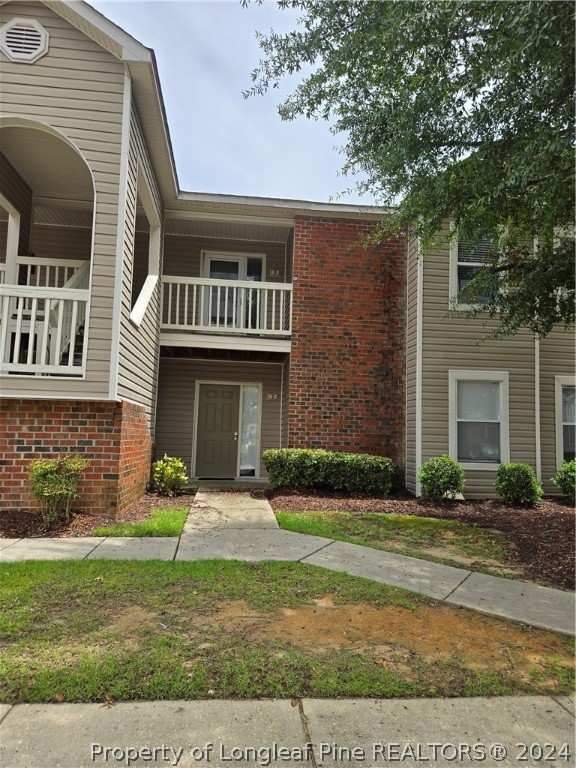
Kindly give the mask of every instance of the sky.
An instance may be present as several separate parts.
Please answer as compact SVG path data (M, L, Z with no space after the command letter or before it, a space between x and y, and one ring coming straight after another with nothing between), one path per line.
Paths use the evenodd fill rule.
M238 0L89 0L91 5L142 43L155 51L180 186L181 190L308 200L372 204L373 200L355 193L339 195L354 185L354 180L340 175L343 156L336 150L342 139L332 134L326 122L301 119L283 123L277 112L277 104L290 92L289 83L264 95L244 99L242 93L251 86L250 72L259 64L260 52L255 35L256 30L283 32L295 28L299 12L279 10L271 0L243 8Z

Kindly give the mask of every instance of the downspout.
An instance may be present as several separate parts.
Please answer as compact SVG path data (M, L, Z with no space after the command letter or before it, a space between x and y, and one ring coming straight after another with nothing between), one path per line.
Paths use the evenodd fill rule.
M422 373L423 363L422 359L423 351L423 258L420 239L418 237L417 252L417 338L416 363L416 386L415 439L415 449L416 477L417 478L422 462ZM416 497L421 496L421 486L416 478Z
M541 428L540 405L540 343L539 336L536 334L534 338L534 354L535 364L534 385L535 389L534 394L535 420L535 440L536 462L536 474L538 482L542 480L541 449Z

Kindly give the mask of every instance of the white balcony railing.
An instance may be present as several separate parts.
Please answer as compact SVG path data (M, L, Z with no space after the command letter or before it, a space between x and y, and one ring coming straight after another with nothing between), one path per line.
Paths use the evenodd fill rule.
M16 260L18 275L17 283L21 285L41 287L64 287L76 272L88 263L82 260L54 259L18 256ZM0 284L5 284L5 271L6 267L5 263L0 263Z
M166 331L192 331L196 332L281 336L285 337L291 335L291 307L292 285L283 283L278 283L163 276L162 281L162 329Z
M18 263L28 284L24 285L10 285L0 284L0 372L6 374L47 375L80 375L84 370L86 351L86 337L84 331L89 294L89 262L67 262L63 260L45 264L51 260L29 259L19 259ZM3 268L0 272L0 279L4 276Z

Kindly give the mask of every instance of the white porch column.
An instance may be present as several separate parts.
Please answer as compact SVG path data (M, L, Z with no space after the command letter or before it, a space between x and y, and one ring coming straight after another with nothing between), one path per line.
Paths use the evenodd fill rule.
M0 205L8 214L8 228L6 248L6 260L4 281L6 285L13 285L17 284L17 261L19 240L20 220L20 214L17 210L4 195L0 194Z

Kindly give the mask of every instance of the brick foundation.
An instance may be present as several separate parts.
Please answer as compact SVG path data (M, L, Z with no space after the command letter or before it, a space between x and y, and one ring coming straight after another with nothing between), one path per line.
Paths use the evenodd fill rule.
M290 406L288 424L288 444L293 447L321 447L333 450L366 452L390 457L398 464L404 464L405 405L405 357L406 241L402 238L396 238L366 249L361 242L372 230L371 224L361 221L321 219L298 217L295 224L292 344L290 362Z
M144 407L125 402L32 400L4 398L0 402L0 509L37 509L38 505L29 491L28 466L32 459L46 458L62 453L82 454L91 462L82 476L74 509L118 518L144 491L149 479L151 455L151 436Z

